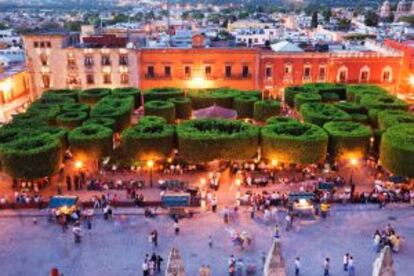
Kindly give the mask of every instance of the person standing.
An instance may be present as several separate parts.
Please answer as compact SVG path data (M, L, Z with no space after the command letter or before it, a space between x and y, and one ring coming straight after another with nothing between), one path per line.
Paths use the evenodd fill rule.
M178 235L180 230L179 227L178 220L175 220L173 225L174 229L175 235Z
M276 224L274 230L274 238L279 239L280 237L280 230L278 224Z
M148 260L146 257L144 261L142 264L142 266L143 276L149 276L149 269Z
M295 276L299 276L300 274L300 266L301 268L300 258L298 257L297 256L294 262L295 272Z
M157 230L154 230L153 233L154 244L156 248L158 245L158 234Z
M211 235L209 235L208 242L209 249L210 248L214 247L213 246L213 240Z
M330 259L328 258L326 258L323 265L324 269L324 276L329 276L330 274Z
M288 212L285 218L286 224L286 231L289 231L291 227L291 219L292 219L290 214Z
M254 219L255 217L256 208L255 204L252 204L250 208L250 215L251 219Z
M350 258L349 253L346 253L343 257L343 269L344 271L348 271L349 261Z
M355 275L355 271L354 262L353 256L351 256L349 257L349 261L348 268L349 276L353 276Z
M163 258L159 255L157 255L156 258L156 270L159 272L161 272L161 265L163 261Z

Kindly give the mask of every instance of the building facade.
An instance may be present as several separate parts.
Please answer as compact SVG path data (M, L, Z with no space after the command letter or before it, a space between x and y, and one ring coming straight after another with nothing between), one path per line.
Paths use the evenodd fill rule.
M204 48L202 38L196 36L193 40L193 48L156 48L158 49L128 47L128 43L121 44L112 42L109 46L99 43L79 44L75 36L59 34L49 34L45 35L28 35L24 37L26 60L35 94L39 96L44 91L48 89L108 87L136 87L145 90L157 87L178 87L186 89L226 87L232 87L244 90L266 90L273 94L281 94L285 87L311 82L325 82L354 84L363 83L377 84L395 93L408 91L401 91L401 87L405 87L413 68L407 67L411 62L411 53L396 42L383 45L371 43L368 51L351 50L321 53L317 52L279 52L255 48Z

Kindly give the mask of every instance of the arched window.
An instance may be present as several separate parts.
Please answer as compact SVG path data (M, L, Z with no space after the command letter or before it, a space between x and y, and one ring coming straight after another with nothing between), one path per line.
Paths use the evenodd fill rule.
M383 68L381 78L382 82L387 83L391 83L392 81L392 68L389 66L387 66Z
M343 66L339 68L337 76L337 82L342 83L343 83L347 82L348 76L348 68L345 66Z
M359 82L362 83L367 83L369 82L370 74L370 68L367 66L365 66L361 68L360 73Z

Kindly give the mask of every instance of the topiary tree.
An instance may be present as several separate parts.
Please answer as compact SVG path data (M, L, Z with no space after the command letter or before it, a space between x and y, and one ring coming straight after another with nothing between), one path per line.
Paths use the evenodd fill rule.
M89 125L93 124L94 125L98 125L103 126L110 129L114 131L115 129L116 122L115 119L103 117L97 117L95 118L91 118L82 123L84 124L82 125Z
M299 93L294 96L294 104L295 108L299 109L301 105L305 103L316 102L321 102L322 100L322 96L316 93L315 93L301 92L303 93Z
M379 129L384 130L385 130L389 127L400 124L401 123L414 123L414 115L405 111L399 110L383 110L385 111L380 111L378 114L378 123Z
M90 109L90 108L87 104L77 103L66 103L68 104L63 104L61 107L61 112L84 112L89 113Z
M68 138L70 149L73 155L75 160L88 161L86 160L100 161L103 157L108 156L112 153L113 145L113 131L110 129L100 125L93 124L89 124L78 127L69 132Z
M160 88L154 88L149 90L144 93L144 100L145 102L159 100L167 100L171 98L179 97L183 97L184 96L184 92L183 90L179 88L167 87L164 87Z
M103 88L95 88L91 89L88 89L84 90L79 93L79 102L87 104L91 106L95 105L95 104L105 97L111 94L111 89Z
M3 168L5 172L13 178L17 178L31 180L53 175L59 171L62 160L62 144L55 138L47 134L43 135L35 136L34 137L26 136L14 141L0 147L0 154Z
M110 118L115 120L115 132L120 132L124 129L130 125L132 116L133 107L133 101L132 97L122 99L120 98L105 98L98 102L92 109L90 113L90 118Z
M323 102L326 103L333 103L339 101L340 99L339 95L335 93L330 92L320 93Z
M84 121L88 118L88 114L86 112L82 112L70 111L58 115L56 118L56 122L57 126L64 127L69 128L67 129L72 129L76 127L81 126Z
M161 160L170 156L174 148L174 140L175 130L174 126L165 123L151 122L148 118L143 121L141 121L136 125L123 131L121 136L124 153L126 157L135 160Z
M21 113L19 114L13 115L12 122L13 125L25 126L32 127L30 126L35 126L35 127L48 125L48 121L47 118L45 118L37 114L32 113Z
M262 121L262 122L266 121L270 117L279 115L280 111L280 103L279 101L267 100L262 100L255 102L254 107L253 116L256 121Z
M370 123L370 122L369 118L367 114L353 113L351 114L350 114L352 118L352 121L355 122L361 123L367 125L371 124Z
M262 156L267 159L290 164L308 164L322 162L325 160L328 146L328 135L323 129L315 125L306 123L304 124L299 123L285 122L286 123L269 124L263 127L261 131L261 142Z
M403 123L388 128L382 136L380 147L380 162L385 168L394 174L411 178L414 178L414 124Z
M128 87L124 88L116 88L112 90L111 94L115 96L132 96L134 100L134 104L135 108L138 108L141 104L141 92L139 89L132 87Z
M257 153L259 128L255 126L240 121L220 119L202 119L187 121L177 126L178 145L180 157L190 162L196 163L213 161L217 159L228 160L245 160L252 159Z
M191 118L192 114L192 106L191 99L188 97L175 97L177 98L172 98L168 100L168 101L172 102L175 106L175 110L176 118L179 119L187 119Z
M169 123L173 123L175 120L175 106L172 102L166 101L149 101L144 104L145 115L150 115L162 117Z
M388 95L363 95L360 101L361 106L368 110L374 109L385 110L383 109L388 109L407 110L409 106L407 103L402 100L401 100L396 97Z
M378 86L372 85L366 85L362 84L364 85L349 85L345 88L347 88L347 101L359 103L360 100L362 96L367 95L372 95L376 96L381 95L387 95L387 91L382 88Z
M266 120L266 124L271 124L288 123L299 123L299 121L293 118L287 117L277 116L273 116Z
M47 97L53 95L52 97L54 96L58 96L71 98L75 101L78 101L78 96L80 92L80 90L72 89L53 89L51 90L45 91L42 96L42 97L46 96Z
M255 102L259 100L256 96L246 95L243 94L234 98L233 107L233 109L237 111L238 118L253 118L254 106Z
M321 126L330 121L349 121L352 119L350 115L343 110L339 109L332 105L320 103L307 103L300 106L300 111L301 115L305 122L312 123Z
M329 136L329 151L332 157L336 159L344 159L348 160L352 158L357 158L359 159L365 157L368 152L370 143L370 139L373 135L371 128L362 124L354 122L341 122L335 121L326 123L323 127L327 132Z

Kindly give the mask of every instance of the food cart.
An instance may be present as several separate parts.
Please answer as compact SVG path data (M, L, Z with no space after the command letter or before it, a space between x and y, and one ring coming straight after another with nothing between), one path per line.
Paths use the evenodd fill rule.
M296 193L290 193L289 196L289 202L292 204L293 208L293 214L302 217L306 216L310 217L314 216L315 212L315 208L313 202L315 198L315 194L310 192L298 192Z

